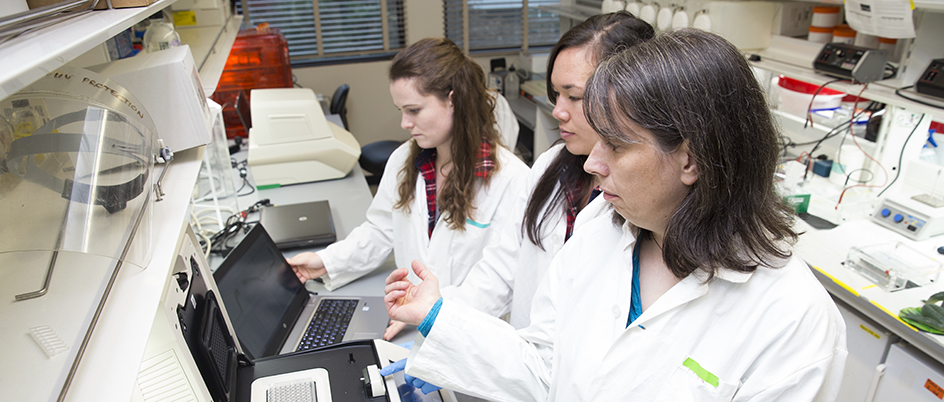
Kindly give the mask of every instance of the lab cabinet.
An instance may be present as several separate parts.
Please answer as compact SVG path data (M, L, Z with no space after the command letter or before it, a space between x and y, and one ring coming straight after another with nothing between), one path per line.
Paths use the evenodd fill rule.
M915 402L935 402L944 399L944 365L927 357L927 356L906 343L900 342L891 345L884 366L884 372L878 382L873 401L878 402L900 402L904 401Z
M873 388L874 377L882 362L885 353L890 343L896 338L885 329L856 311L841 301L837 301L837 305L846 325L848 354L839 395L835 402L860 402L867 401L867 396Z

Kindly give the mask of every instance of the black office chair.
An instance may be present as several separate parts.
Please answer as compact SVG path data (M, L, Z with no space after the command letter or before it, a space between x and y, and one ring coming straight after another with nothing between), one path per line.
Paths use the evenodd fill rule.
M362 147L359 159L359 163L363 169L372 174L366 178L368 183L375 185L379 183L384 171L386 163L390 156L403 142L391 140L381 140L366 145Z
M348 84L342 84L337 88L332 97L329 110L331 114L335 114L339 115L346 130L349 130L349 128L346 116L347 109L346 108L346 101L350 88Z
M392 153L402 142L387 140L383 140L371 143L362 147L359 163L363 169L372 175L367 177L367 182L374 185L378 184L383 173L387 160ZM346 101L350 88L348 84L342 84L336 90L331 99L331 103L329 109L330 113L339 115L341 119L345 129L349 130L346 114Z

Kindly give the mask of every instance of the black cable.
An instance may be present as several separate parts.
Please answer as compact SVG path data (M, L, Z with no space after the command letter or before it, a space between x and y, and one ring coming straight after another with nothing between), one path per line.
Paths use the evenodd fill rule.
M247 196L252 194L256 191L255 187L251 185L246 177L243 177L243 184L237 192L237 197ZM250 189L251 190L247 193L243 194L239 194L239 193L243 188L247 186L247 184Z
M808 124L812 124L812 119L811 115L812 111L812 105L815 101L815 97L827 86L833 83L844 81L849 81L847 80L839 79L835 79L825 83L818 87L816 91L813 93L809 104L807 110L806 120L804 124L804 128L807 128Z
M887 189L893 185L900 175L901 169L901 165L905 148L910 140L910 139L920 125L926 115L923 113L921 117L904 142L899 156L898 164L896 170L896 175L892 181L878 194L877 198L881 197Z
M863 110L856 114L854 114L850 120L844 122L832 130L818 142L816 144L810 152L811 156L825 140L833 137L847 130L853 135L852 130L852 123L856 121L860 116L866 112L873 112L872 108L877 102L871 101Z
M895 94L907 100L927 106L942 109L944 109L944 106L934 104L926 102L903 95L899 90L905 90L913 87L913 85L903 87L895 90Z
M892 64L887 62L885 68L883 72L890 72L890 74L886 75L883 76L883 79L887 79L893 77L897 74L898 70L898 68Z
M247 221L246 219L249 214L257 212L263 207L272 205L269 199L264 199L255 203L245 210L232 215L228 217L224 226L221 230L209 236L210 241L212 245L210 252L225 255L233 248L228 246L229 241L233 239L241 231L245 233L249 231L259 221ZM201 242L204 248L207 246Z
M239 174L243 181L243 182L240 188L236 190L237 195L238 197L247 196L252 194L256 191L255 187L250 184L248 180L248 160L241 161L237 162L236 160L231 158L232 167L238 170ZM251 191L247 193L243 194L238 194L248 185Z
M851 178L851 175L856 172L861 171L866 172L870 174L870 176L868 180L857 180L861 183L867 183L871 181L875 178L875 173L870 170L863 168L859 168L851 171L847 174L844 182L843 187L849 186L848 185L848 183Z

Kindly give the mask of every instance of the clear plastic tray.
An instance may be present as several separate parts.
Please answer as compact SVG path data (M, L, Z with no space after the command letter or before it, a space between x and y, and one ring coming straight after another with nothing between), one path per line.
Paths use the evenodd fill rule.
M857 247L853 247L850 251L845 265L861 274L886 290L893 291L927 285L937 281L942 268L942 263L900 242Z

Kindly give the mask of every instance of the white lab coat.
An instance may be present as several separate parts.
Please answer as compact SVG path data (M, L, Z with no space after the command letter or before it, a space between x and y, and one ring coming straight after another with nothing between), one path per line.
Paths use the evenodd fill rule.
M488 186L480 186L476 192L471 221L467 220L464 231L452 230L443 220L442 212L430 239L428 229L425 183L421 175L417 177L414 196L409 213L392 208L399 198L397 190L400 172L410 152L411 141L407 141L392 153L373 200L367 212L366 221L355 229L343 240L330 245L318 253L324 262L328 274L323 277L326 288L334 290L376 269L394 252L397 267L410 267L412 260L420 260L439 278L442 286L461 283L475 262L481 258L482 250L492 237L498 236L499 228L509 215L517 192L527 175L528 167L505 147L494 147L500 166L493 174Z
M845 360L845 326L834 303L805 263L793 256L781 269L761 268L750 274L723 270L706 284L702 274L691 275L672 287L627 328L632 276L631 259L635 235L630 226L616 227L608 216L601 216L579 228L558 255L534 299L531 326L516 332L507 323L445 298L427 339L418 334L405 372L446 388L490 399L510 401L832 401L837 396ZM702 379L717 376L716 387ZM698 365L684 365L689 359Z
M496 124L495 126L499 133L504 146L513 151L515 150L520 127L516 116L507 99L501 94L496 91L489 91L489 95L493 97L495 101L495 106L493 112L496 119Z
M558 206L549 217L542 232L543 249L532 243L522 231L523 218L526 206L535 186L550 164L565 147L563 143L552 146L534 162L525 184L518 192L512 219L505 225L500 236L485 248L482 260L478 262L460 286L452 286L442 289L442 295L499 318L510 312L510 323L517 329L527 327L530 322L531 301L553 258L563 245L566 233L566 216L563 209ZM605 212L610 211L602 197L597 197L576 216L575 230L585 222ZM542 210L538 215L542 217L546 211Z

